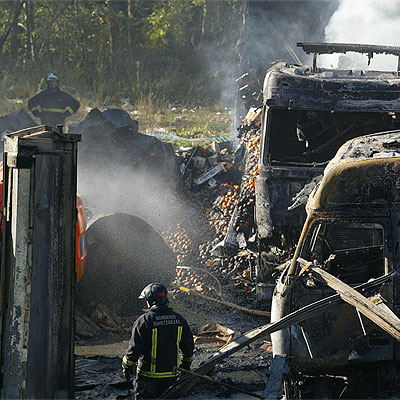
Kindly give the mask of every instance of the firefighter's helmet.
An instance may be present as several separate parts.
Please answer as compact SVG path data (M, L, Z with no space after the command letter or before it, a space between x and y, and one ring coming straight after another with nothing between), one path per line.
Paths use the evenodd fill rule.
M166 288L163 284L157 283L151 283L145 287L142 291L139 297L141 299L146 299L150 306L155 305L169 304L168 296L168 293Z
M56 73L52 72L50 72L47 76L46 81L55 80L59 81L59 77Z
M46 80L46 81L48 88L54 88L59 86L59 77L56 73L52 72L51 72L47 75ZM56 82L56 84L52 83L50 85L50 82Z

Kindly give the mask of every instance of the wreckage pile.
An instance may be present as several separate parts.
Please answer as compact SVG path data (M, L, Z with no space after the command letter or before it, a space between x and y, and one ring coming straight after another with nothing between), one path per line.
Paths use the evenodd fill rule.
M255 271L257 260L257 249L254 219L254 200L255 178L258 173L258 161L260 152L259 111L252 109L251 117L245 119L239 130L240 145L236 151L224 148L217 153L218 147L214 145L212 156L217 166L222 157L225 163L232 164L229 171L221 171L212 177L213 181L206 181L197 187L190 186L186 194L191 203L201 203L202 213L207 218L208 226L200 223L193 228L193 220L190 227L183 222L178 223L175 229L170 229L162 233L164 239L176 255L178 262L176 284L195 290L203 294L217 295L221 298L230 295L232 286L242 293L254 290L255 280ZM227 292L223 293L222 287L226 287ZM195 167L190 174L196 174ZM190 180L196 182L196 176ZM207 170L199 176L207 174ZM189 154L186 160L191 159Z

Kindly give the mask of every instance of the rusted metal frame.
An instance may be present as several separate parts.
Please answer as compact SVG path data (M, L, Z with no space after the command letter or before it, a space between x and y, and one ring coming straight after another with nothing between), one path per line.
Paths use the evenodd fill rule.
M317 52L314 52L313 55L313 63L312 72L316 73L317 71Z
M298 42L296 46L302 47L306 54L313 53L313 63L312 72L317 72L317 54L326 54L341 53L354 52L368 55L368 66L374 54L385 54L398 56L397 76L400 76L400 47L394 46L385 46L362 44L336 43L320 43L302 42Z
M287 315L278 321L259 327L247 332L242 336L230 343L221 347L217 352L212 355L200 366L193 371L203 375L212 370L215 365L222 360L238 351L242 348L267 335L278 331L305 320L318 314L343 301L338 293L306 306ZM159 398L177 398L185 393L193 387L198 381L198 379L193 379L186 376L175 383L172 387L162 394ZM392 279L399 274L392 270L390 273L360 285L355 288L358 290L367 290L380 285Z
M336 218L349 218L352 220L348 222L360 222L360 217L354 217L354 213L348 209L334 210L329 210L329 212L314 212L308 216L305 222L292 259L291 258L291 262L286 279L286 285L290 286L292 282L295 277L297 266L297 262L300 262L302 260L303 267L308 261L301 259L300 254L302 250L302 245L300 246L299 244L304 244L305 238L309 231L311 225L317 220L327 220L332 221ZM383 212L382 209L370 208L363 209L364 216L377 216L386 217L388 216L387 212Z
M286 275L285 287L290 286L292 281L293 281L297 266L297 260L299 256L302 249L301 246L297 245L289 268L287 276ZM316 217L312 216L308 216L304 224L299 240L299 244L304 242L306 236L311 225L316 218ZM286 287L285 289L286 292Z
M321 280L333 289L337 291L340 296L343 300L356 308L360 312L396 339L400 341L400 320L398 317L383 310L374 303L351 287L326 271L317 267L310 267L310 271L317 279Z
M177 370L181 371L182 373L187 374L199 379L205 380L211 383L213 383L220 386L223 386L234 391L238 391L249 395L256 398L263 399L265 398L263 396L253 392L244 389L237 386L213 379L210 377L206 375L199 374L192 371L188 370L178 367Z
M304 274L309 268L312 264L313 263L309 262L308 263L304 265L298 275L295 276L291 281L289 285L284 288L281 294L282 298L283 297L288 293L286 292L290 291L299 278L303 276Z
M400 47L396 46L387 46L364 44L338 43L328 43L306 42L298 42L296 47L302 47L304 51L308 54L312 53L327 54L353 52L364 54L387 54L391 55L400 56Z

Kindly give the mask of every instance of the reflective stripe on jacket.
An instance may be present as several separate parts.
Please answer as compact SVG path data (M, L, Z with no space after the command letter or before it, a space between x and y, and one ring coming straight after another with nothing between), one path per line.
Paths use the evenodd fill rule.
M179 373L175 368L180 365L181 360L191 361L193 354L193 350L194 346L192 333L186 321L180 314L175 312L170 308L166 306L154 306L136 320L132 329L132 334L128 348L123 359L124 364L129 367L138 362L137 373L140 375L151 378L167 378L176 377Z

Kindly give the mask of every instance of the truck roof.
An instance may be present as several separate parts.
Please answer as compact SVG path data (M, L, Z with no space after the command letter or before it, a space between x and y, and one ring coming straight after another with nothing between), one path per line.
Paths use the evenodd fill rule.
M267 106L272 107L305 110L337 111L400 112L400 78L397 72L342 70L318 68L314 73L311 66L290 65L283 63L278 63L269 69L265 77L263 90L264 102Z
M329 163L324 172L323 179L313 192L308 201L306 208L308 214L331 214L336 212L345 213L353 213L357 209L363 209L363 213L374 208L386 208L390 206L400 207L400 130L396 131L385 132L358 137L347 142L339 149L336 155Z

